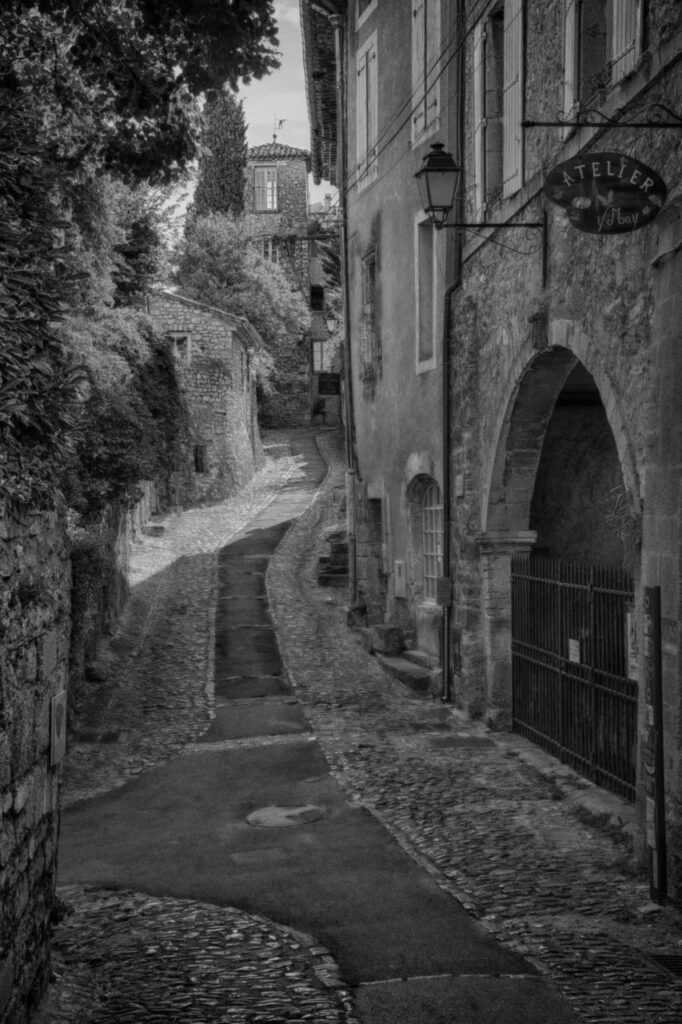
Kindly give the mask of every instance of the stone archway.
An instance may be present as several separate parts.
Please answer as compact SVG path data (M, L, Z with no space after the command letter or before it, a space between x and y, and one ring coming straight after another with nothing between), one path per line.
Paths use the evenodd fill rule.
M639 503L636 469L623 416L619 415L617 400L606 383L598 380L572 350L557 346L538 354L520 370L500 426L483 507L483 530L479 538L481 553L483 630L486 668L486 700L490 724L503 728L511 727L512 678L511 673L511 561L514 554L530 551L538 539L538 529L549 537L551 531L542 528L542 514L538 512L536 486L550 424L556 431L556 414L561 396L569 393L575 382L589 388L591 397L601 410L603 419L600 437L606 448L605 434L609 435L612 458L618 466L624 500L634 509Z

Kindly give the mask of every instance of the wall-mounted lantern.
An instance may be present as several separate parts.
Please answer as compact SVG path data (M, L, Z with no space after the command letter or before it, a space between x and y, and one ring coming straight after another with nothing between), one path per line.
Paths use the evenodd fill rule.
M423 208L428 214L435 228L439 230L444 227L453 205L461 174L461 169L455 162L451 154L446 151L442 143L434 143L423 159L421 169L415 174L420 194Z

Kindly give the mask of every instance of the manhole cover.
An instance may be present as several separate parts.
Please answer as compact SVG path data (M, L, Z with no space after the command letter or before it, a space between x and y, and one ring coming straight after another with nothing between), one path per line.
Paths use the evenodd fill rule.
M247 816L246 820L248 824L257 827L290 827L310 823L324 816L324 811L321 807L314 805L302 805L285 807L271 806L258 809Z

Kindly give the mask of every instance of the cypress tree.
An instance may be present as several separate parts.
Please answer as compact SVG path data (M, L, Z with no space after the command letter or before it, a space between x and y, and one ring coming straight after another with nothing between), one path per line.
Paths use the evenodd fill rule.
M245 169L247 157L246 129L242 102L229 90L209 94L204 114L204 128L202 139L205 149L199 160L199 175L193 203L193 214L198 217L211 213L227 213L238 217L244 210Z

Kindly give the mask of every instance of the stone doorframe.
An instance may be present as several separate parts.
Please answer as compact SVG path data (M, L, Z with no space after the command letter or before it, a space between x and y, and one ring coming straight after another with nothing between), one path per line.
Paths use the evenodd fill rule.
M486 668L486 691L487 723L491 728L511 731L512 725L512 666L510 654L512 629L511 606L512 593L511 576L512 557L517 554L529 553L538 537L534 530L520 531L497 531L480 535L477 539L481 551L483 637Z
M600 392L619 455L622 475L629 501L638 508L640 501L636 463L620 406L605 375L595 372L588 357L589 341L574 321L560 320L549 324L550 347L541 352L526 350L519 354L514 373L510 374L513 385L503 418L500 424L483 505L482 533L477 538L481 552L482 596L486 673L487 719L491 726L506 729L511 726L512 690L511 655L511 559L513 554L530 551L536 539L535 531L529 531L530 509L546 430L558 397L571 371L580 361L593 377Z

